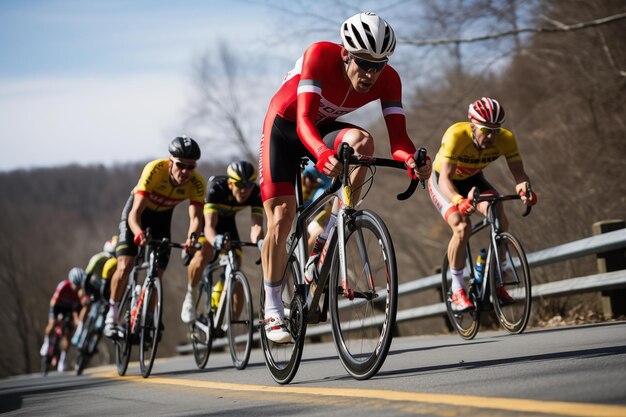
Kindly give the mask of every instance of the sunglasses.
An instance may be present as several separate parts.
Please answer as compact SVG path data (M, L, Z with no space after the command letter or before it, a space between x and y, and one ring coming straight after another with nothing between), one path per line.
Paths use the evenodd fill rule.
M175 160L173 160L177 168L181 170L193 170L196 168L196 164L187 164L179 160L173 159Z
M499 127L495 128L489 127L482 125L474 123L474 126L480 130L480 132L486 135L492 133L497 135L500 131L501 128Z
M252 188L255 184L254 182L245 182L237 180L229 179L230 182L236 187L240 189L248 189Z
M350 59L352 59L360 69L366 72L372 71L376 72L380 72L386 65L388 61L387 60L379 61L372 61L365 59L354 56L356 55L349 54Z

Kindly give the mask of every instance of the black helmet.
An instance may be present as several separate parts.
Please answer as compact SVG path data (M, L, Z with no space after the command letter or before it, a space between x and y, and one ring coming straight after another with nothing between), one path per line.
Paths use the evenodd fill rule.
M256 170L252 164L246 161L234 161L228 166L227 170L227 174L229 178L237 182L248 183L254 182L256 180L257 176Z
M184 159L198 160L201 156L201 152L199 147L195 140L189 137L185 136L180 136L173 139L169 146L169 152L172 156Z

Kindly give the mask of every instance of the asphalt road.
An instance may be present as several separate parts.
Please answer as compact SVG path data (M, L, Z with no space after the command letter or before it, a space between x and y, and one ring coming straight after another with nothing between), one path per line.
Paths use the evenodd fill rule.
M237 371L232 367L229 353L213 352L205 370L198 370L191 355L157 360L149 379L140 378L138 363L131 363L126 377L118 377L113 366L87 369L81 378L72 374L27 375L0 380L0 414L33 416L140 415L274 416L335 416L358 417L389 416L516 416L521 415L604 416L626 416L626 322L531 330L515 337L501 332L480 332L474 341L467 342L454 335L395 338L388 357L377 376L367 381L357 381L348 376L337 357L333 344L306 344L300 370L291 384L281 387L273 381L265 367L260 349L254 349L247 370Z

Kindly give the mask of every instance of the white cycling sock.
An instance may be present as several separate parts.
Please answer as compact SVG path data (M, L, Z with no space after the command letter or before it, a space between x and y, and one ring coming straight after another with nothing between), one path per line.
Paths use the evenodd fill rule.
M278 315L282 318L284 317L284 308L281 295L282 291L282 282L273 282L264 280L265 300L265 318Z
M112 299L110 299L109 302L109 310L106 317L105 323L117 323L118 321L118 305L120 304Z
M463 273L463 269L457 269L450 267L450 271L452 275L452 288L451 288L453 293L461 289L465 288Z

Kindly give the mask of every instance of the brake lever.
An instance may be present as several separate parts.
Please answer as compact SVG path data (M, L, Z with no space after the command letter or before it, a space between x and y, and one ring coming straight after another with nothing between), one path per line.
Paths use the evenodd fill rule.
M421 183L422 187L425 188L425 182L422 178L418 181L417 179L412 179L408 187L404 192L397 195L397 200L403 201L409 198L415 191L417 187L418 182ZM418 167L424 166L426 162L426 158L427 152L425 148L421 147L414 153L414 158Z
M532 191L531 186L529 182L526 182L526 187L525 194L528 199L530 195L531 196ZM531 213L532 207L533 206L527 205L525 210L522 216L525 217Z
M416 162L417 168L419 168L425 165L426 165L426 161L427 151L425 148L421 147L415 152L414 158ZM419 179L423 189L425 189L425 182L423 179Z

